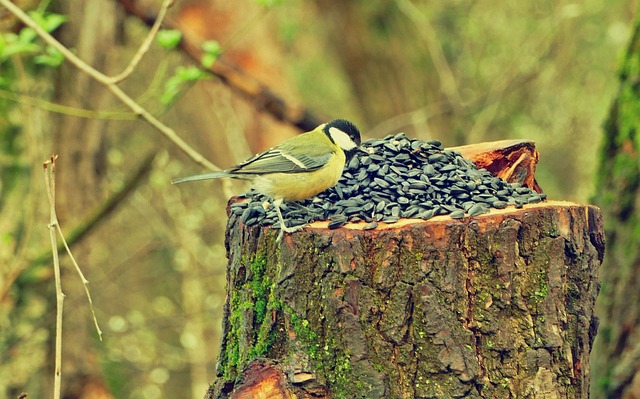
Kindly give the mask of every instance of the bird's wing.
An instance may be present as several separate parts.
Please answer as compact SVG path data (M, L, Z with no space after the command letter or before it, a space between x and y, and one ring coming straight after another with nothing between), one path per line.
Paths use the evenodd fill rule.
M239 165L229 170L229 173L235 175L250 174L291 173L305 172L315 170L326 164L333 154L333 153L317 155L309 155L309 154L293 156L292 152L300 153L300 151L291 151L292 147L287 149L276 147L259 154L258 154Z

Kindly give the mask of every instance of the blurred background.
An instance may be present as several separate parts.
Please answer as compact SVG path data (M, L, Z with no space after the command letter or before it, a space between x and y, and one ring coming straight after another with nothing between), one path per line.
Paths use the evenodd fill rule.
M87 74L64 62L21 24L5 7L0 6L0 333L0 397L14 398L24 391L34 398L49 396L52 389L55 298L48 231L49 209L41 164L56 152L56 204L60 223L88 280L104 341L98 341L83 288L67 256L61 256L65 301L63 351L63 389L66 398L201 398L214 378L225 296L225 207L229 196L246 190L241 184L212 182L171 187L171 179L205 170L125 106ZM441 140L445 147L513 138L534 140L541 155L536 178L550 199L588 203L594 191L603 124L619 85L617 71L632 30L637 0L541 0L528 2L481 0L381 0L177 0L169 10L165 25L181 32L183 41L198 47L207 42L207 53L243 73L240 82L260 82L294 111L309 110L319 121L343 117L356 122L366 139L403 131L412 137ZM163 33L120 87L215 165L225 168L298 132L297 128L272 116L260 99L245 95L212 74L197 74L197 60ZM110 76L121 72L139 48L161 6L161 1L65 0L55 1L15 0L16 5L43 21L58 39L90 65Z

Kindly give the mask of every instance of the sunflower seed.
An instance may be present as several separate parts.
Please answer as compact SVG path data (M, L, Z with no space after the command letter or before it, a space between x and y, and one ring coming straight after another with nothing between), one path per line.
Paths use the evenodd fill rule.
M529 203L536 203L546 199L546 194L539 194L520 184L509 184L493 176L486 170L480 169L454 151L444 149L439 141L424 142L416 139L409 139L402 133L380 139L365 141L361 147L367 154L350 158L338 183L315 198L299 202L281 204L281 210L287 226L298 226L318 220L330 219L329 228L338 228L348 222L363 221L367 223L363 228L376 229L376 222L395 223L400 217L429 219L436 215L450 214L453 218L461 218L466 215L475 216L488 212L492 208L503 208L511 204L518 208ZM279 228L279 221L274 207L270 206L265 209L263 203L271 204L272 200L252 189L245 196L246 200L229 205L229 212L247 225L273 226Z

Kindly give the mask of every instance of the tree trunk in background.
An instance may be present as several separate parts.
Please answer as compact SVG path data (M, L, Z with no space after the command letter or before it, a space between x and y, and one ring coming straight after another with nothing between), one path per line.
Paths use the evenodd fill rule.
M108 123L102 120L80 118L73 116L58 115L57 128L53 130L52 151L59 154L56 177L57 210L62 226L72 226L80 221L99 204L104 197L103 178L106 172L106 142ZM82 285L72 269L63 267L66 271L63 281L63 289L66 295L63 334L63 397L67 399L96 397L107 398L98 356L95 349L96 335ZM119 45L119 7L103 0L73 0L60 3L58 11L68 16L70 22L62 27L60 40L88 64L101 71L110 73L115 60L114 49ZM66 64L58 74L55 102L80 108L100 110L112 109L115 102L111 94L89 76ZM87 246L78 245L72 248L86 275L91 276L89 262L83 262L90 250ZM63 258L63 262L68 262L68 258Z
M640 398L640 229L640 134L640 88L638 84L640 77L640 18L636 23L633 35L621 68L620 77L621 86L604 127L604 138L598 174L595 201L602 208L607 239L607 256L601 271L602 288L597 311L600 318L600 330L594 346L592 366L594 378L592 393L593 398Z
M232 214L227 233L229 263L222 350L218 365L218 378L206 398L408 398L462 397L473 398L586 398L589 391L589 354L595 331L594 304L599 288L597 272L604 253L602 223L597 207L551 202L516 210L512 208L458 221L442 215L427 221L403 220L396 224L365 232L357 225L332 231L326 229L327 222L315 222L303 231L286 237L279 249L275 243L276 230L246 227Z
M383 121L394 119L393 129L404 131L411 135L415 132L423 135L433 131L454 132L450 124L452 118L441 118L441 114L448 114L460 107L462 102L453 81L448 81L436 72L433 59L435 47L440 46L435 35L426 40L399 8L396 2L358 2L327 0L315 0L320 18L325 21L328 38L327 51L335 52L351 85L355 101L359 106L366 126L374 126ZM412 115L407 114L407 110L420 110ZM383 128L381 134L387 134L392 132ZM464 144L463 140L456 140L456 144Z

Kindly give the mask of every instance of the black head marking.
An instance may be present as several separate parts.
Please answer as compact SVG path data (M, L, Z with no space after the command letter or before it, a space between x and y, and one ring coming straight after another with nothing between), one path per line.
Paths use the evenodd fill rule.
M351 122L347 120L343 119L337 119L329 122L325 125L323 129L326 134L331 138L329 132L330 128L336 128L340 130L349 136L356 144L358 147L361 143L361 138L360 133L357 127Z

